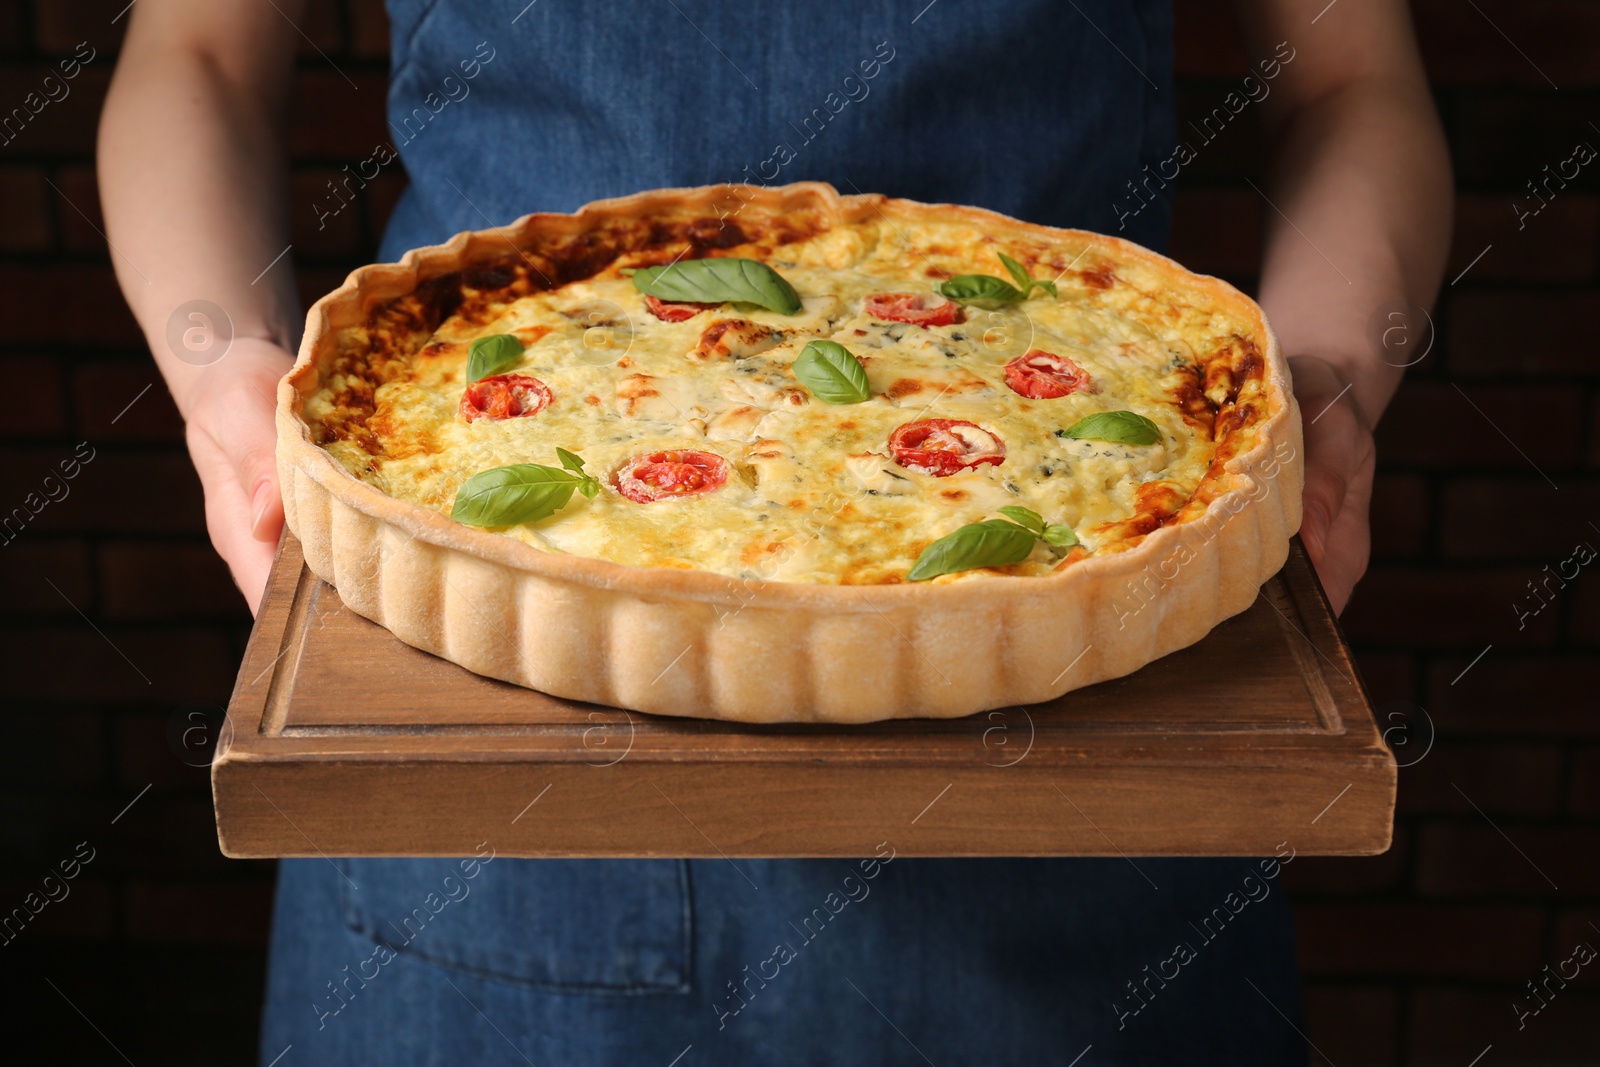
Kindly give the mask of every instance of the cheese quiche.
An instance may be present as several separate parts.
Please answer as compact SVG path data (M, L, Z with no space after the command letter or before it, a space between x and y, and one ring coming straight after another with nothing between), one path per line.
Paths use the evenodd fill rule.
M415 645L478 672L567 697L659 713L761 721L861 721L900 716L949 716L1044 698L1129 671L1190 642L1247 605L1282 562L1300 514L1300 422L1276 339L1256 304L1229 286L1117 238L1034 226L975 208L923 204L805 184L656 191L590 205L574 215L536 215L358 271L312 308L298 363L279 389L279 462L288 520L312 567L353 608Z

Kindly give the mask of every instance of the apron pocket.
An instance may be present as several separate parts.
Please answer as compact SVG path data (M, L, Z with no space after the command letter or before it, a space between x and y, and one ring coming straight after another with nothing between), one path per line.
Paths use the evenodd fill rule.
M692 930L687 861L675 860L531 860L481 857L477 859L341 859L343 915L347 927L376 945L467 974L561 992L626 994L689 991Z

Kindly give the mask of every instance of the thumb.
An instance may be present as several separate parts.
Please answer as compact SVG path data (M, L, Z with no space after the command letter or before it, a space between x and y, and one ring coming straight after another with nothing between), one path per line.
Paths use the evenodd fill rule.
M1353 461L1353 444L1360 433L1360 418L1352 401L1340 403L1350 386L1325 360L1302 356L1289 358L1296 393L1303 415L1316 411L1302 426L1305 449L1304 478L1300 535L1313 564L1320 564L1325 557L1333 523L1342 510Z
M1328 536L1333 520L1342 507L1347 483L1336 471L1330 470L1327 464L1318 462L1317 454L1308 441L1300 535L1313 564L1320 563L1326 552Z
M283 526L284 516L275 458L275 432L274 413L271 406L239 405L221 445L233 466L241 493L248 502L249 529L252 537L259 541L276 542Z

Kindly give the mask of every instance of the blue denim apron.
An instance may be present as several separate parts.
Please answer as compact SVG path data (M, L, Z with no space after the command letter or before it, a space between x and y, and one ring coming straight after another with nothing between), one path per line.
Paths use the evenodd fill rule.
M939 860L896 857L892 828L878 855L857 860L528 861L508 858L287 860L280 865L260 1062L309 1063L614 1065L1083 1063L1304 1064L1292 926L1275 860ZM391 0L394 67L389 98L390 134L412 180L383 239L383 257L538 210L569 211L588 201L660 186L825 179L841 189L986 206L1030 221L1116 232L1159 249L1170 223L1169 190L1132 200L1128 184L1173 150L1170 19L1164 0L907 0L817 0L803 5L657 0L631 5L552 0Z

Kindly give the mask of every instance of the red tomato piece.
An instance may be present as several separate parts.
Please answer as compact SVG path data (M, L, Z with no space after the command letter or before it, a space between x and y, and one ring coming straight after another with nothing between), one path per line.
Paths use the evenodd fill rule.
M966 420L928 419L904 424L894 430L888 440L896 462L908 468L941 477L986 464L1000 465L1004 460L1007 446L999 436Z
M1054 399L1091 388L1089 375L1072 360L1042 350L1034 349L1008 363L1004 369L1005 380L1010 388L1018 394L1033 399Z
M706 310L718 306L710 303L673 303L664 301L652 295L647 295L645 301L648 311L660 320L673 323L685 321Z
M872 294L866 297L863 306L866 313L877 319L926 326L940 326L956 324L962 321L960 306L953 301L925 293L894 292Z
M461 399L459 413L469 423L481 418L502 419L537 415L551 402L553 393L540 379L522 374L504 374L486 377L467 385Z
M616 475L616 487L619 493L638 504L704 494L721 487L728 477L729 465L725 459L712 453L692 450L672 450L645 454L632 458Z

